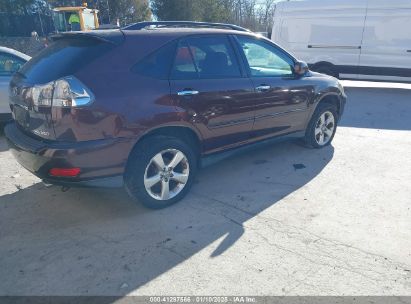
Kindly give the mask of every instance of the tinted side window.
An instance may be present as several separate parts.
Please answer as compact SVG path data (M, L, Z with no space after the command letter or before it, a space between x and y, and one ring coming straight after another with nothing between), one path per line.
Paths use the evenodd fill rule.
M249 65L251 76L256 77L279 76L289 76L293 74L293 68L292 70L293 63L292 59L288 57L280 51L271 45L261 40L251 38L242 36L237 36L238 39Z
M191 78L210 79L233 78L241 77L241 74L239 66L233 50L227 37L223 36L206 36L202 37L195 37L186 39L180 46L177 53L172 76L177 76L177 79L186 79ZM180 72L185 72L185 75Z
M0 75L5 76L12 75L14 72L18 71L25 62L25 61L10 54L2 53L0 53Z
M162 47L150 55L146 57L136 64L132 69L132 71L141 75L154 78L161 79L168 79L169 74L173 61L175 54L176 43L174 42L166 45Z

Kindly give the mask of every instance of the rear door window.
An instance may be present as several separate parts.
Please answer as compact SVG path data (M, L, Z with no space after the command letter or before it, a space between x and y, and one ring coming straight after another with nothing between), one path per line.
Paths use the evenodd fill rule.
M176 79L194 79L192 78L205 79L239 78L241 75L240 68L236 57L229 40L226 36L205 36L203 37L194 37L186 39L180 42L175 58L173 70L171 78Z

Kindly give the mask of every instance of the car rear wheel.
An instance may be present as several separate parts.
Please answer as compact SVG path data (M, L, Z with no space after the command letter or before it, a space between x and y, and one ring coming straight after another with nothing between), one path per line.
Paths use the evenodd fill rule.
M305 136L305 143L309 146L315 148L322 148L326 146L330 145L334 137L337 127L338 114L337 113L337 109L334 105L323 103L319 104L312 117L307 128Z
M159 209L167 207L181 200L188 192L192 185L197 168L197 158L192 148L186 143L179 139L165 136L156 136L145 140L139 144L133 151L130 157L126 170L125 177L125 188L130 196L140 202L145 206L152 209Z

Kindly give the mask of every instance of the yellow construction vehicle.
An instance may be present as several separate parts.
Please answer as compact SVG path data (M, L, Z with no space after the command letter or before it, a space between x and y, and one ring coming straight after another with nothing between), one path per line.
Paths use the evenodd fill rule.
M99 28L98 10L92 9L87 8L87 3L83 3L83 5L78 7L57 7L53 9L53 20L56 32L79 31L84 31L93 30Z

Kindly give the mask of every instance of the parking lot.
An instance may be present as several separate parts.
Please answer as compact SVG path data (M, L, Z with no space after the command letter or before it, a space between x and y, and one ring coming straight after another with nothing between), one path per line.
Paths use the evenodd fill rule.
M348 100L346 111L332 145L322 150L307 149L297 142L270 145L226 159L202 170L192 191L181 203L160 211L148 210L132 202L123 190L74 189L64 192L58 187L47 188L39 180L17 164L8 150L4 137L0 138L0 295L211 295L411 295L411 85L400 85L346 81Z

